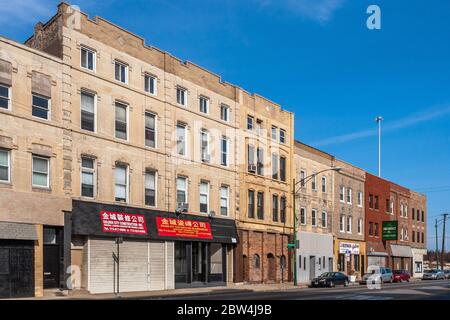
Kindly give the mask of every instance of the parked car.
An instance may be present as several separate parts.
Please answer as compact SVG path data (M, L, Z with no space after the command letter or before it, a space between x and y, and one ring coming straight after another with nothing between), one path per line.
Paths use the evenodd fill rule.
M445 275L443 271L441 270L434 269L430 270L426 270L424 271L422 279L425 280L434 280L445 279Z
M365 273L360 281L360 284L366 284L371 281L373 285L374 284L377 283L388 282L392 283L394 280L394 276L391 269L389 268L374 266L376 267L369 267L367 273Z
M394 270L393 273L394 279L393 277L393 282L401 282L405 281L408 282L410 281L410 275L408 271L404 270Z
M313 279L311 282L311 287L333 287L337 285L341 285L348 286L349 282L349 278L344 274L340 272L325 272L318 277Z
M443 271L444 273L444 275L446 279L450 279L450 269L447 269Z

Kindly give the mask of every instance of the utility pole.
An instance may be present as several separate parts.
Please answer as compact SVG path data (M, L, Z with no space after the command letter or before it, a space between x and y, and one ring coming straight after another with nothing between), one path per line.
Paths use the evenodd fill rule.
M383 117L379 116L378 115L375 119L375 120L378 124L378 176L381 177L381 121L384 120Z
M439 261L438 244L438 234L437 217L435 220L435 235L436 247L435 251L436 259L436 269L439 269Z
M441 258L441 269L444 269L445 263L444 259L445 257L445 227L446 221L448 214L449 213L444 213L443 216L443 230L442 241Z
M293 182L293 189L292 191L293 197L292 201L293 205L293 240L294 246L293 250L294 254L293 253L294 259L294 269L293 278L294 286L297 286L298 283L297 278L297 253L296 251L297 247L296 226L296 205L295 201L296 196L296 192L295 187L296 189L296 182L294 177Z

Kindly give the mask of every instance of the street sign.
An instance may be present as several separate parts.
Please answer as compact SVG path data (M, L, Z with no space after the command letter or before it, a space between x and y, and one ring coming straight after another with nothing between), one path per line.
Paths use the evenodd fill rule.
M287 246L287 248L294 249L295 248L295 244L293 243L288 243Z
M398 238L398 221L383 221L382 226L382 240L397 240Z

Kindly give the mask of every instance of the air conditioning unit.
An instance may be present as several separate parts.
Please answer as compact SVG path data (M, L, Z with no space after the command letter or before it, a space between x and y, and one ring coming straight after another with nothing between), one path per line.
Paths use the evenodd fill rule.
M177 214L178 213L188 212L189 206L189 204L184 202L180 202L182 203L178 203L176 210Z
M249 165L248 166L248 171L254 173L256 172L256 166L255 164L251 164Z
M202 154L202 161L205 162L210 162L210 155L208 154Z

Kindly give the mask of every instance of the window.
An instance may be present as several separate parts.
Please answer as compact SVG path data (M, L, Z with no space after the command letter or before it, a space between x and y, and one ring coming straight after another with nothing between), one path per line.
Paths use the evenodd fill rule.
M273 195L272 198L272 205L273 221L277 222L278 220L278 195Z
M390 213L393 214L394 214L394 203L391 199L390 206Z
M47 98L33 93L32 96L32 116L40 118L49 120L50 104L50 99Z
M262 192L258 192L257 195L257 215L258 219L264 220L264 193Z
M327 192L327 178L324 176L322 176L322 192L325 193Z
M221 144L221 165L226 166L230 165L229 164L229 151L228 153L229 147L229 140L227 137L223 136L222 136L220 144Z
M209 113L209 99L205 97L200 97L199 100L199 104L200 112L207 114Z
M378 223L374 223L374 236L378 237L379 235L379 230L378 226L379 227Z
M204 162L208 162L210 161L209 148L209 134L207 130L206 129L202 129L200 133L200 145L201 151L200 149L201 155L201 161Z
M300 224L302 225L306 225L306 210L303 206L301 209L300 207Z
M404 230L404 237L405 241L408 241L409 237L408 234L408 230L406 227Z
M254 146L250 145L248 145L247 150L247 157L248 161L249 171L251 171L250 168L251 170L250 166L254 166L255 164L254 155L255 151ZM252 172L255 172L254 168L253 170L252 168Z
M200 212L203 213L209 213L209 183L204 181L203 180L200 184Z
M128 135L127 134L127 106L121 103L116 102L115 105L115 137L119 139L127 140Z
M347 202L348 204L352 204L352 190L350 187L347 191Z
M220 116L221 120L228 122L229 121L230 113L230 107L224 104L221 104L220 109Z
M374 208L378 210L379 208L379 197L377 196L375 196L374 207Z
M220 202L220 214L223 216L228 216L229 200L229 187L227 186L222 186L220 189L220 197L221 195Z
M259 119L257 119L256 124L256 130L258 135L262 135L263 133L263 121Z
M157 93L157 79L155 76L149 75L148 74L144 76L144 90L149 93L153 95L156 95Z
M272 126L271 129L271 137L273 140L277 140L277 136L278 136L277 132L277 128L276 126Z
M128 66L118 61L115 61L115 80L119 81L126 84L127 82L128 84Z
M421 236L421 243L424 243L424 234L422 231Z
M10 182L10 161L11 163L10 156L10 151L2 149L0 149L0 181L3 182Z
M146 112L145 115L145 145L148 147L155 148L156 146L156 115L152 114L153 113Z
M248 216L249 218L253 218L255 217L255 213L254 196L254 191L252 190L248 190Z
M286 158L282 156L281 158L280 156L280 180L284 182L286 181Z
M186 147L187 149L186 132L186 125L181 123L177 123L176 131L177 137L177 154L180 155L185 156L187 153Z
M4 85L0 85L0 108L7 109L11 108L10 107L10 87L8 87Z
M412 230L412 242L415 242L415 232L416 231Z
M115 171L115 201L126 202L128 201L128 165L116 164Z
M361 207L363 206L363 194L360 190L358 193L358 206Z
M81 67L92 71L95 71L96 65L96 55L95 51L88 49L84 47L81 47L80 54L81 52Z
M360 256L358 255L354 255L354 268L356 272L359 272L360 270Z
M373 195L371 194L369 194L369 208L372 208L373 210L374 204L373 199Z
M364 219L360 218L358 220L358 234L360 234L360 236L363 232L363 220Z
M404 208L403 203L401 203L400 208L400 215L402 218L403 214L403 210Z
M344 198L345 200L345 188L346 187L342 186L340 188L340 202L344 203L345 202Z
M278 155L274 153L272 155L272 178L274 179L278 179Z
M282 196L280 199L280 221L281 223L285 223L286 221L286 197Z
M352 218L353 217L349 216L347 218L347 233L352 233Z
M49 164L50 160L49 158L41 157L33 155L32 160L32 185L38 187L43 187L48 188L50 187L49 178Z
M340 217L340 232L345 232L345 217L346 216L342 215Z
M404 230L405 229L401 228L400 233L400 241L403 241L404 239Z
M96 128L95 127L95 104L96 98L95 100L96 95L86 92L81 92L81 127L82 129L94 132Z
M263 149L259 148L257 148L257 174L260 175L264 175L264 153Z
M94 186L95 176L95 160L91 158L87 157L82 157L81 160L81 196L86 197L93 198L94 196L95 190Z
M177 87L176 91L177 95L177 102L178 104L183 106L187 106L187 90L181 87Z
M422 211L421 218L421 222L424 222L424 215L425 217L424 211Z
M374 226L373 222L369 222L369 235L372 236L374 235Z
M312 209L311 214L312 212L311 221L312 226L315 226L313 227L317 226L317 211L316 209Z
M327 213L326 211L322 211L322 227L325 228L327 227Z
M314 173L312 177L311 184L311 186L312 190L316 191L317 190L316 186L317 188L317 175Z
M412 220L416 219L415 218L415 209L414 208L410 209L413 210L411 212L412 216Z
M306 177L306 171L302 170L301 169L300 174L301 187L304 187L305 185L305 181L304 181Z
M254 126L254 118L251 116L247 116L247 129L249 130L253 130Z
M156 171L152 170L146 170L145 175L145 205L155 207L156 205L156 175L157 177Z
M408 207L405 203L404 212L405 219L406 218L408 218Z
M280 130L280 143L283 143L284 145L285 141L285 130L281 129Z
M183 203L187 203L188 202L187 199L188 199L187 194L187 178L183 177L177 177L177 181L176 185L177 189L177 204Z
M255 254L254 257L254 268L259 269L260 267L260 258L258 254Z

